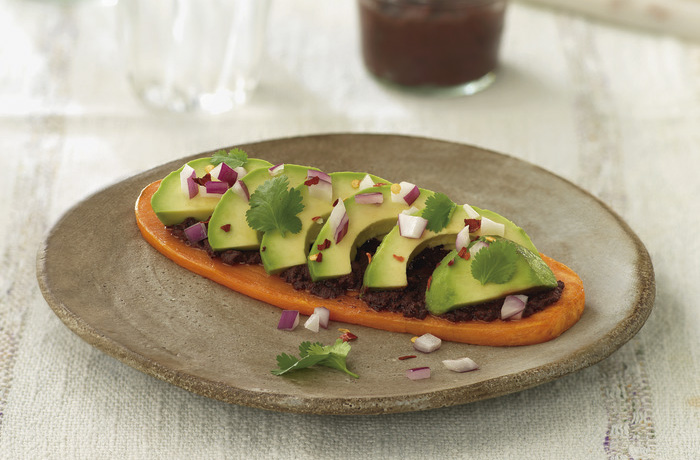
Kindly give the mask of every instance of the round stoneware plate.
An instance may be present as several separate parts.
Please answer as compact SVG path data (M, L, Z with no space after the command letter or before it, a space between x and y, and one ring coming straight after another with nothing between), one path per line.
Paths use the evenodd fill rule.
M406 180L446 194L458 203L469 203L501 213L526 229L540 251L572 267L582 278L586 289L586 308L580 321L557 339L539 345L502 348L445 343L439 351L402 362L396 358L413 353L411 336L334 322L317 334L300 327L290 333L276 330L280 309L241 295L179 267L142 240L134 218L134 204L142 188L197 156L176 160L109 187L78 204L55 225L38 253L38 280L45 299L63 322L85 341L134 368L198 394L232 403L273 410L317 414L377 414L422 410L470 402L526 389L590 366L614 352L640 329L651 311L655 293L653 269L646 249L626 224L598 199L559 177L523 161L471 146L415 137L387 135L334 134L273 140L240 146L253 156L273 162L313 165L327 171L353 170L370 172L394 181ZM308 340L330 344L338 337L340 327L348 327L360 338L352 343L347 366L361 377L356 380L337 370L318 366L279 377L271 373L281 352L297 355L300 342ZM469 355L481 366L478 371L461 374L448 371L440 361ZM408 367L430 366L432 378L412 382L404 375Z

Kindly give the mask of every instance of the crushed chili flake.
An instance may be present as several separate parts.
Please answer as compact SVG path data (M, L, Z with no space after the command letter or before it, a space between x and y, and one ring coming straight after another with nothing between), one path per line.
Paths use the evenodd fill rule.
M231 224L226 224L219 227L225 232L229 232L231 228Z
M387 184L383 183L379 182L381 183L377 183L372 186L377 187L378 187L386 185Z
M316 221L322 217L320 216L315 216L311 218L312 221Z
M320 180L319 176L313 176L305 181L304 184L304 185L309 186L318 184Z
M366 254L368 261L368 263L371 263L372 261L372 254L368 252Z
M461 248L458 254L458 256L464 259L465 260L469 260L470 256L470 254L468 251L467 247L466 246Z
M324 239L323 243L318 245L317 246L318 250L321 251L322 251L330 247L331 245L331 241L328 239Z
M465 225L469 227L469 232L473 233L480 229L481 225L481 220L477 219L464 219Z
M316 253L318 254L313 254L309 256L309 260L317 262L322 262L322 257L323 257L322 253Z
M211 181L211 174L207 173L202 177L200 178L194 178L193 181L199 185L205 186L203 185L207 184L205 183Z
M345 328L338 328L338 331L342 333L346 333L350 332L350 330Z
M333 203L332 205L334 208L337 204L339 200L340 199L336 199Z
M418 357L415 355L406 355L398 358L398 360L403 360L412 359Z
M266 251L266 246L262 246L261 249L262 252Z
M341 338L343 342L347 342L349 341L356 340L358 337L349 331L344 333L339 337Z
M400 255L393 254L393 256L397 261L402 262L406 259L402 256L398 256Z
M452 259L448 262L448 266L452 266L454 263L455 262L454 259Z
M351 186L354 188L359 188L361 181L358 179L356 179L351 182Z
M429 290L431 285L432 279L432 274L428 279L427 283L426 290Z

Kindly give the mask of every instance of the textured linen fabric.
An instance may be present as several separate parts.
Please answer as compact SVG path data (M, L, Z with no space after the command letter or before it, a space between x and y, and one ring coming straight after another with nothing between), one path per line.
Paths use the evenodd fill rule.
M593 22L575 15L511 3L498 79L490 89L470 98L438 99L412 96L385 89L368 77L361 64L354 2L277 1L271 10L267 65L259 91L248 106L221 117L179 116L151 112L136 102L124 79L118 47L114 6L91 2L62 3L0 0L0 157L3 168L0 195L0 458L170 459L175 458L297 459L368 458L465 459L700 459L700 308L700 257L700 180L700 45L664 35L650 35ZM629 342L601 363L529 390L489 400L431 411L381 416L312 416L270 412L222 403L190 393L136 371L86 344L61 323L40 295L35 276L36 253L47 231L66 210L100 188L172 159L221 146L277 137L326 132L375 132L420 135L480 145L541 165L599 196L628 222L650 251L657 277L656 305L644 328Z

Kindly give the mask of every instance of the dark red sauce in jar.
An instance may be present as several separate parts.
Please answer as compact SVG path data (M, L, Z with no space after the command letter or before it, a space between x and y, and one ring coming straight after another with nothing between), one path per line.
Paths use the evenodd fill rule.
M496 68L506 0L358 0L359 5L363 55L365 64L369 71L380 79L403 86L416 87L452 87L474 82L487 76Z

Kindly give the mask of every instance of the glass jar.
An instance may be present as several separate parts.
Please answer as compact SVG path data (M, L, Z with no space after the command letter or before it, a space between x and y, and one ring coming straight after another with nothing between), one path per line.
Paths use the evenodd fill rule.
M454 94L473 94L486 88L494 81L506 5L506 0L358 0L361 30L362 52L365 65L369 72L382 82L420 92Z

